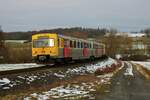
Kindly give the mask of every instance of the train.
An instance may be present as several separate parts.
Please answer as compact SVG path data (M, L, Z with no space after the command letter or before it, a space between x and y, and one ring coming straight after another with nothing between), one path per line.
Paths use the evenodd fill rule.
M33 60L37 63L42 63L46 64L53 63L66 62L78 60L90 59L94 59L102 57L104 54L105 56L105 45L102 43L98 42L93 39L84 39L68 36L63 35L55 33L38 33L40 34L36 34L32 35L32 56Z

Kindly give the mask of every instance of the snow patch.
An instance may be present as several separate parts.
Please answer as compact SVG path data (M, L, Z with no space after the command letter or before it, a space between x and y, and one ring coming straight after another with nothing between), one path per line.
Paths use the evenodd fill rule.
M111 67L112 64L117 64L117 61L111 58L109 58L106 60L101 62L95 63L97 64L93 64L86 66L79 67L72 69L68 69L66 72L66 73L70 74L68 73L73 74L79 74L82 75L80 74L90 73L94 73L97 69L101 68L105 68L107 65L107 67Z
M66 76L61 74L55 73L53 74L58 77L63 78Z
M87 66L87 71L90 73L94 73L97 69L101 68L105 68L106 66L111 67L112 64L117 64L117 61L111 58L108 58L108 60L101 62L100 62L96 64L91 66Z
M140 62L136 61L132 61L132 63L139 64L148 69L149 71L150 69L150 62L141 62L143 61Z
M0 87L3 89L7 89L11 88L15 86L18 86L22 84L30 84L36 80L41 80L45 82L48 80L44 78L47 77L55 77L56 75L56 79L58 77L59 79L63 79L67 77L69 77L75 74L80 75L85 75L90 73L94 73L98 68L105 68L106 66L111 67L111 65L115 63L116 65L117 63L117 61L113 59L109 58L105 60L97 63L98 64L93 64L85 66L78 67L74 68L69 68L65 71L61 72L63 71L54 72L50 71L47 73L34 74L30 74L20 75L16 76L15 81L14 79L10 79L12 80L10 83L10 80L6 78L1 79L0 82ZM26 68L29 67L33 66L37 67L37 64L32 63L28 63L28 64L1 64L0 67L0 72L3 65L4 66L6 65L6 69L9 70L9 67L13 69L14 70L16 68L22 68L22 66L26 66ZM80 89L83 90L85 89L81 86ZM107 77L105 80L103 80L105 83L106 79L110 79ZM107 76L102 76L105 77ZM40 64L39 66L41 66Z
M22 100L32 100L31 97L26 97Z
M10 80L6 78L2 78L4 79L0 79L0 88L2 86L10 83Z
M28 98L32 97L38 100L42 100L53 99L51 98L56 99L61 99L61 98L69 100L80 99L78 98L86 97L90 99L94 99L96 97L94 97L89 93L95 91L96 91L94 87L96 83L97 84L100 84L100 82L96 81L98 82L92 83L81 83L80 85L76 84L69 84L66 86L62 86L64 85L54 88L53 88L48 91L40 93L36 93L30 94L30 96L25 98L24 100Z
M127 62L126 63L128 67L126 70L126 73L125 71L124 75L128 75L133 76L133 68L131 63Z
M23 64L0 64L0 71L5 71L14 70L21 69L34 68L44 66L42 65L41 65L33 63L25 63Z
M30 77L26 78L29 82L33 82L37 77L38 76L28 76Z

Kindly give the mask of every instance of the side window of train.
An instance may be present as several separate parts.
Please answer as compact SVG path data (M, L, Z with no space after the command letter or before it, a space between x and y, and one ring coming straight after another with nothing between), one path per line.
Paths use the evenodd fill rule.
M90 44L90 48L92 48L91 42Z
M74 48L74 41L70 40L70 47L73 48Z
M90 47L88 48L92 48L91 43L90 42L89 45Z
M88 48L88 43L86 43L86 48Z
M60 47L60 38L58 38L58 47Z
M70 47L72 48L73 47L72 44L72 40L70 40Z
M88 48L88 43L86 43L86 48Z
M61 42L61 47L64 47L64 39L62 37Z
M80 48L80 42L78 40L78 48Z
M86 47L85 46L85 43L83 41L82 43L82 48Z
M92 48L92 43L90 43L90 47Z
M61 38L59 38L58 41L58 47L62 47L61 42L62 44Z
M83 42L81 42L81 48L83 48Z
M85 46L85 43L83 41L82 44L83 45L82 48L86 47Z
M58 40L58 44L60 48L62 47L63 49L64 45L64 39L63 38L59 38Z
M96 47L94 43L93 46L94 50Z
M91 43L89 43L89 48L91 48Z
M87 43L84 43L84 48L87 48Z
M68 40L66 39L64 39L64 47L68 47L69 45L68 44Z
M76 48L76 41L74 41L74 48Z
M87 43L87 48L89 48L89 43Z

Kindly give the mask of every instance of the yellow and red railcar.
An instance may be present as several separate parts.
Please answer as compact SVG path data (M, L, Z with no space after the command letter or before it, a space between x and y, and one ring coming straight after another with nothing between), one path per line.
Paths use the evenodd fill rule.
M63 61L73 60L88 59L98 58L105 54L105 45L101 43L99 43L93 40L86 40L72 37L61 35L54 33L44 33L40 34L36 34L32 36L32 56L35 61L39 63L47 63Z

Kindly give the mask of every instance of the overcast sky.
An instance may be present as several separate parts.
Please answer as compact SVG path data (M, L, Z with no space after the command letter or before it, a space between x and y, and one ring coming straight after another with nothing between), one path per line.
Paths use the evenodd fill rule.
M46 29L58 28L58 27L62 28L67 27L89 27L94 28L101 27L99 28L108 27L116 28L121 31L138 31L143 28L150 27L150 0L0 0L0 26L1 24L3 30L6 31L24 31Z

